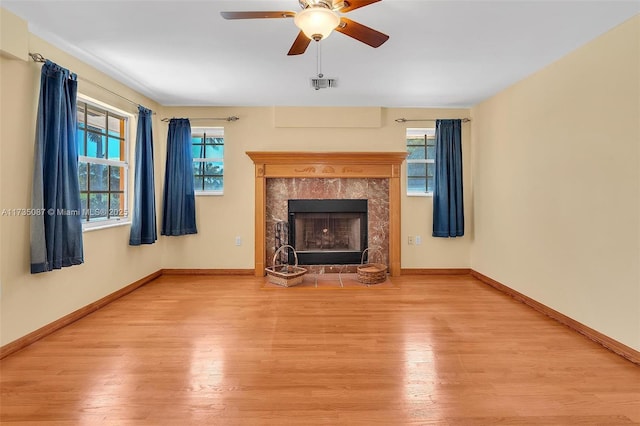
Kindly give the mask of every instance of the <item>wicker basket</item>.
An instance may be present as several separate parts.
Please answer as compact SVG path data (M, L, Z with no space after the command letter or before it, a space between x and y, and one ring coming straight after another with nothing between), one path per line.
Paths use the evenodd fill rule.
M273 266L265 268L269 282L286 287L294 286L299 284L303 281L303 277L307 272L306 268L298 267L298 259L294 248L289 245L282 245L275 253L273 259ZM293 251L295 262L294 266L283 264L276 265L276 260L281 250L286 248L289 248Z
M387 265L380 263L364 263L364 257L369 248L366 248L363 252L361 260L361 264L357 268L357 278L360 283L367 284L378 284L387 280ZM380 258L382 258L382 253L378 248L372 251L378 253Z

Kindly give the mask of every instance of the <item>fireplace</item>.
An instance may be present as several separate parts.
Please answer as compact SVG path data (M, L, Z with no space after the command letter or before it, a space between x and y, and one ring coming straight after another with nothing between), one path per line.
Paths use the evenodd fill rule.
M272 259L274 243L273 233L275 221L287 221L287 200L300 198L329 199L369 199L368 245L383 248L391 276L400 276L401 246L400 242L401 228L400 212L401 198L401 166L407 155L406 151L396 152L300 152L282 151L262 152L252 151L247 153L254 163L255 227L254 272L256 276L265 276L265 268ZM384 190L379 184L384 183ZM316 194L322 187L321 194Z
M362 253L366 249L368 242L368 201L361 199L294 199L288 201L289 237L289 244L295 248L299 263L305 265L318 265L327 264L340 265L357 264L361 262ZM290 264L294 261L292 252L290 254Z

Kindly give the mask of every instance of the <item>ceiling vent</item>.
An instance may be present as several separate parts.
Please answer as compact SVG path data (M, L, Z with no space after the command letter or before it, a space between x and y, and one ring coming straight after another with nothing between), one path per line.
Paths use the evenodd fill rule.
M317 90L328 88L336 87L337 85L337 79L325 78L312 78L311 80L311 84L314 89Z

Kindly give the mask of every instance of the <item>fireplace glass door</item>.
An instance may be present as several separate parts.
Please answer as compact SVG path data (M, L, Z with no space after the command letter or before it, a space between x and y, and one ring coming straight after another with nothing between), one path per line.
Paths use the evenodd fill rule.
M296 250L300 264L314 265L321 264L351 264L360 263L361 255L367 244L367 200L289 200L289 225L290 229L289 242Z
M296 238L295 245L297 252L320 251L362 251L360 230L361 232L360 214L354 213L300 213L295 217Z

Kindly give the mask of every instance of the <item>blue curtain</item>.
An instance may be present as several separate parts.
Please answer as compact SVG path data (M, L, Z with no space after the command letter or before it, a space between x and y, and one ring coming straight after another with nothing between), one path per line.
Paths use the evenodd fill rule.
M436 120L436 129L435 183L433 201L433 237L458 237L464 235L464 216L463 199L462 166L461 125L461 120Z
M194 187L193 162L191 147L191 131L189 119L170 119L167 141L167 152L164 189L162 226L161 235L176 236L197 233L196 223Z
M30 227L31 273L39 273L83 263L83 250L80 194L79 190L78 167L76 106L77 84L76 75L48 60L41 69L41 84L37 118L32 196L32 213Z
M153 244L157 239L156 213L155 196L152 123L152 111L140 106L139 111L136 142L136 147L134 193L132 222L129 245Z

